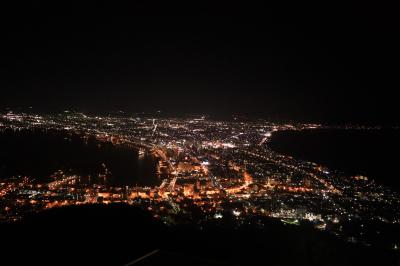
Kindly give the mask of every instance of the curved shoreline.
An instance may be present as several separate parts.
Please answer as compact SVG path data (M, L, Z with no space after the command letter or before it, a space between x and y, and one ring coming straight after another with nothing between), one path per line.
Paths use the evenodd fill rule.
M356 130L340 129L307 129L298 131L290 130L285 130L272 132L272 135L267 144L268 148L279 154L292 157L296 160L315 163L323 166L333 171L337 171L342 172L347 175L364 175L373 179L380 183L387 185L398 190L399 186L398 181L391 179L395 172L392 168L395 162L391 155L400 145L398 138L400 131L393 129Z

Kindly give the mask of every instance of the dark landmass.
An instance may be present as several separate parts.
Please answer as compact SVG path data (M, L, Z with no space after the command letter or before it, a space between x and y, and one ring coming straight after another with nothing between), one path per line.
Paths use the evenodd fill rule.
M153 251L158 251L136 265L219 265L398 265L400 258L397 252L369 248L364 246L346 243L328 234L320 232L306 226L296 227L284 225L272 219L265 228L258 228L254 224L237 228L230 216L216 223L205 224L201 226L183 225L168 227L151 217L149 213L127 205L111 204L113 205L85 205L54 209L30 216L17 223L0 225L2 259L4 265L125 265Z

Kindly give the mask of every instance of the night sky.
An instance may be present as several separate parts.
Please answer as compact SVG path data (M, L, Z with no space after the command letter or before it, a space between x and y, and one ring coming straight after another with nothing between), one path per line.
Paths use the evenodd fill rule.
M1 8L1 19L0 108L32 106L35 110L54 111L73 108L80 111L103 112L122 110L129 112L153 112L159 110L175 115L202 113L215 116L243 115L283 120L372 123L398 123L396 90L399 86L397 75L399 49L397 20L394 7L362 4L341 6L305 4L279 6L251 6L215 5L205 6L204 2L191 2L190 6L159 4L150 1L122 6L101 1L72 6L36 1L31 4L18 3Z

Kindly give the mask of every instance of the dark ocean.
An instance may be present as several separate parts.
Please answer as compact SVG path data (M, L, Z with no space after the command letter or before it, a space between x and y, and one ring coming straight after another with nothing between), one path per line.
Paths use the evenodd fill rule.
M92 138L85 140L77 135L59 131L24 130L18 131L6 130L0 132L0 180L6 178L17 176L26 176L35 178L40 182L46 182L50 181L49 177L56 171L61 170L69 174L77 174L85 178L91 175L91 179L87 178L88 182L95 183L101 183L105 180L98 180L98 174L105 174L105 166L109 172L109 178L106 180L106 185L117 186L133 185L148 186L158 185L160 181L156 174L156 161L153 157L149 155L139 158L137 150L122 146L115 146L110 143L103 143Z
M331 169L340 171L350 175L364 175L375 180L375 182L386 185L400 192L400 163L399 159L400 143L400 130L391 129L369 130L324 130L284 131L274 133L269 144L272 149L280 153L299 159L318 163Z

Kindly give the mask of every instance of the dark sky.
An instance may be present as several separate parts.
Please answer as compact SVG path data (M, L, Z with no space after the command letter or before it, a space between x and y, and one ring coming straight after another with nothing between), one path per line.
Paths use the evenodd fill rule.
M362 4L341 6L308 4L278 6L258 5L236 6L224 4L205 6L204 2L191 2L190 6L160 4L149 1L126 5L98 1L79 5L36 1L31 4L19 3L1 8L1 92L0 107L31 106L38 109L53 111L72 107L84 111L149 111L162 110L173 114L202 113L213 115L241 114L260 117L314 121L376 123L398 123L395 91L399 87L396 70L398 61L397 18L394 7Z

